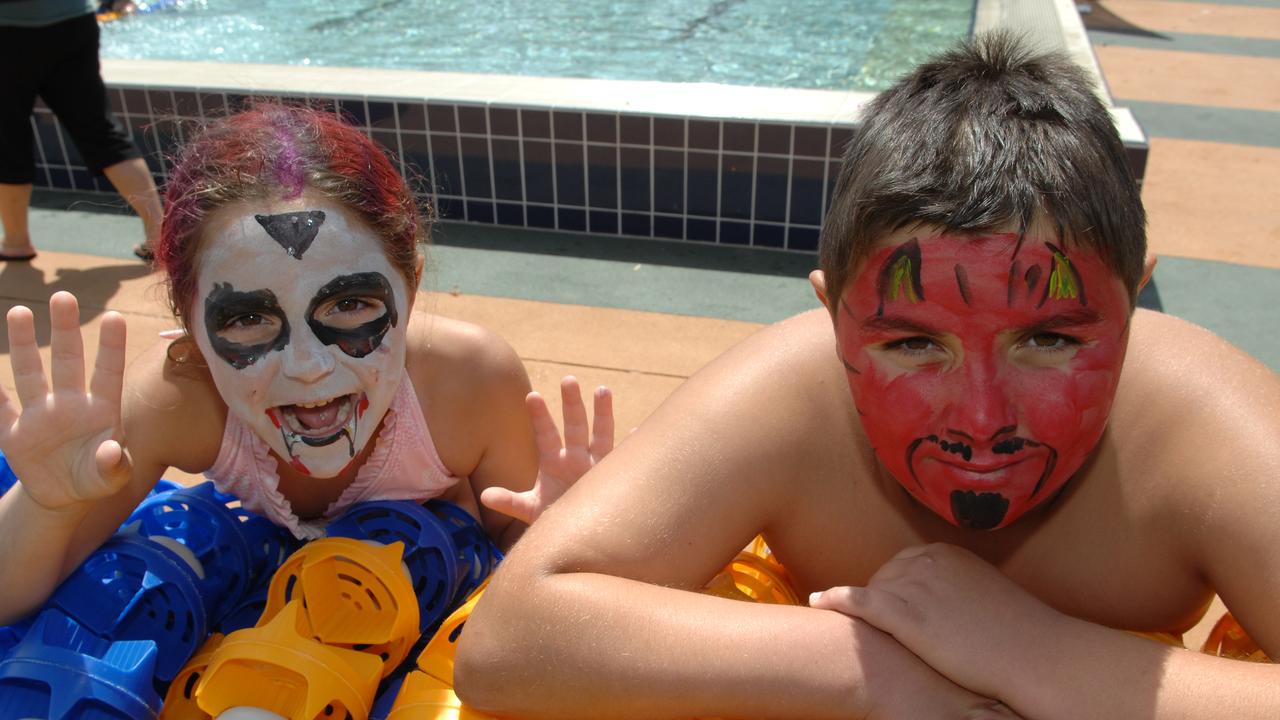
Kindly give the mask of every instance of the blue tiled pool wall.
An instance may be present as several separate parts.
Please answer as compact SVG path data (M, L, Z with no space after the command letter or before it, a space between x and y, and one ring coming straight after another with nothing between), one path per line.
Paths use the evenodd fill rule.
M430 201L444 220L617 236L654 238L813 252L839 165L840 153L854 126L724 120L422 101L271 96L289 102L305 102L333 109L395 153L422 200ZM160 185L167 177L169 160L187 132L251 100L248 96L231 93L109 87L117 119L133 135ZM106 178L93 178L51 112L41 105L32 116L37 133L37 185L50 188L112 192Z
M288 102L305 102L331 108L395 153L421 200L431 202L442 220L615 236L652 238L814 252L844 148L854 125L792 124L406 100L270 96ZM249 102L250 96L234 93L109 87L116 118L132 135L161 186L167 177L168 163L186 132ZM76 149L49 110L40 105L31 119L37 133L37 185L48 188L114 192L105 178L91 177ZM1148 153L1146 142L1125 148L1140 181Z

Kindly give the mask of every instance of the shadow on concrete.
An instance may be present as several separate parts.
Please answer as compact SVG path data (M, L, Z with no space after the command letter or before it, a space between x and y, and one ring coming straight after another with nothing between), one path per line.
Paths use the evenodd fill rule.
M0 304L5 312L14 305L25 305L31 309L35 319L37 345L48 346L50 338L47 298L59 289L74 292L79 302L81 327L99 316L107 309L106 305L125 282L149 275L149 269L143 265L116 265L79 269L59 268L53 280L46 280L44 271L28 263L5 263L0 271ZM0 353L8 353L10 349L7 332L0 332Z
M1084 25L1087 30L1095 30L1142 37L1172 40L1169 36L1145 29L1128 21L1112 12L1100 2L1078 2L1077 6Z
M787 277L804 277L817 266L817 254L641 238L594 235L578 235L556 232L454 223L437 223L431 242L444 246L604 260L650 265L679 267Z

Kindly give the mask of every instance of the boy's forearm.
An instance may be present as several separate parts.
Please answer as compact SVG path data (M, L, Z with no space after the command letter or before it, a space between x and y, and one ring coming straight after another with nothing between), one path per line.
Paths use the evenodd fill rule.
M1037 660L1023 665L1031 675L1009 686L1002 699L1025 717L1041 720L1073 719L1084 717L1142 717L1154 720L1197 720L1210 717L1280 717L1280 666L1229 660L1169 646L1069 617L1063 631L1049 641L1035 641Z
M76 530L91 509L90 503L63 511L50 511L32 500L19 482L0 498L0 548L4 549L5 559L0 565L0 584L5 590L0 596L0 626L16 622L41 606L61 581L66 563L66 556Z
M591 718L685 718L702 716L798 718L864 718L874 695L909 677L910 670L894 670L918 661L893 640L858 620L806 608L763 605L724 599L601 575L584 573L560 575L530 583L506 577L512 584L480 602L461 639L455 682L463 700L483 710L520 717ZM863 672L862 658L876 658L876 667L870 674ZM505 621L494 631L485 615L498 615Z

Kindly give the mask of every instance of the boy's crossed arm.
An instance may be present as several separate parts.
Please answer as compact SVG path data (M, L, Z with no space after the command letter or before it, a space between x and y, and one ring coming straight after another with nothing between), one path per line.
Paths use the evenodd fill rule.
M1002 701L1025 717L1046 720L1091 717L1155 718L1254 717L1280 714L1280 667L1221 659L1161 644L1061 614L1022 589L990 564L960 547L938 544L905 549L882 568L865 587L841 587L813 595L811 606L861 618L890 634L935 669L970 690Z

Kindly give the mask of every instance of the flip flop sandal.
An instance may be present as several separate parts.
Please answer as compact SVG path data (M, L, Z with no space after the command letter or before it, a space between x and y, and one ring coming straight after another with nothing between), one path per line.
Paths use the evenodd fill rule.
M133 254L139 259L149 263L154 262L155 258L155 254L149 247L144 244L135 244L132 248Z
M0 262L26 262L36 258L37 253L33 251L32 252L23 254L13 255L0 254Z

